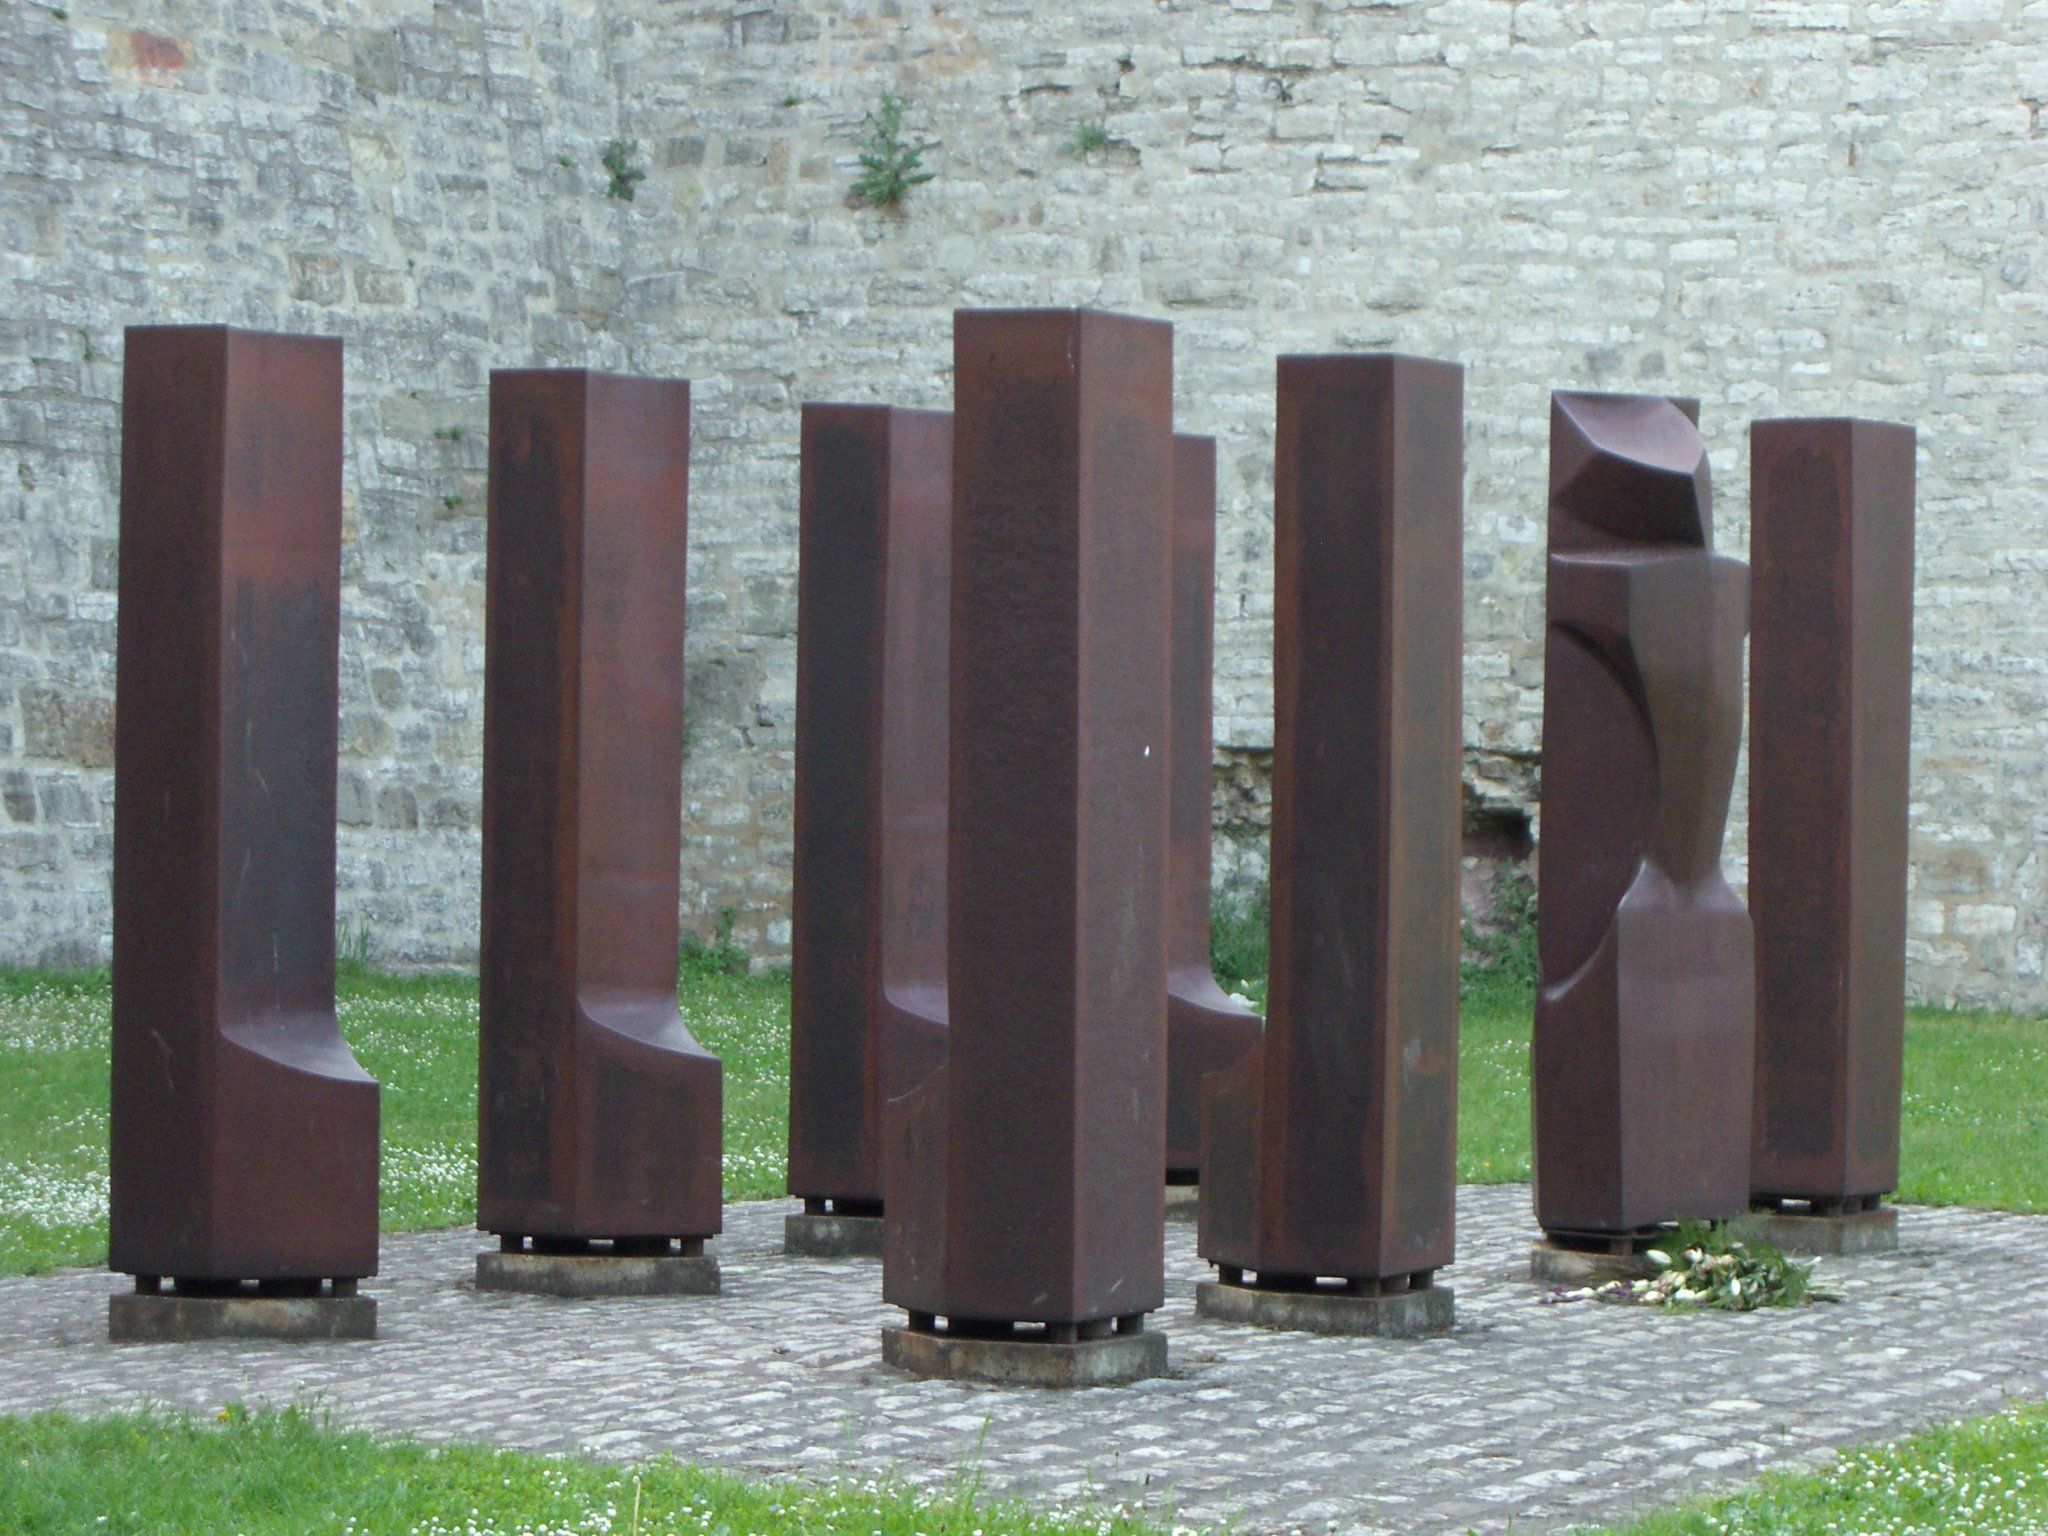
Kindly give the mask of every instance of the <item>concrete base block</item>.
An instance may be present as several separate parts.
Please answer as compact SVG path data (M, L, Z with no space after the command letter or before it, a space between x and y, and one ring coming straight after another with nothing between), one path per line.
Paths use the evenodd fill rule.
M1868 1210L1830 1215L1819 1215L1768 1210L1754 1211L1742 1226L1745 1231L1789 1256L1855 1256L1895 1251L1898 1246L1898 1215L1896 1207L1883 1205Z
M476 1285L478 1289L572 1298L698 1295L717 1295L721 1289L718 1260L708 1255L539 1254L486 1251L477 1256Z
M149 1294L130 1292L110 1296L108 1316L109 1339L119 1343L148 1343L222 1339L254 1339L296 1342L375 1339L377 1301L364 1295L283 1297L182 1295L172 1292Z
M785 1218L785 1254L831 1258L848 1257L882 1257L884 1246L884 1217L803 1212L791 1214Z
M1068 1388L1118 1385L1167 1374L1167 1336L1150 1330L1074 1342L1050 1342L960 1337L893 1326L882 1329L882 1352L885 1363L915 1376L1003 1385Z
M1199 1185L1167 1185L1164 1194L1164 1212L1166 1220L1194 1222L1198 1219L1199 1207Z
M1531 1256L1531 1279L1545 1286L1575 1289L1600 1286L1611 1282L1655 1278L1664 1268L1641 1252L1629 1253L1594 1252L1560 1246L1546 1239L1533 1244Z
M1197 1312L1204 1317L1271 1329L1339 1335L1415 1338L1445 1333L1455 1325L1455 1303L1452 1289L1438 1286L1381 1296L1350 1295L1331 1291L1287 1291L1207 1281L1198 1283L1196 1293Z

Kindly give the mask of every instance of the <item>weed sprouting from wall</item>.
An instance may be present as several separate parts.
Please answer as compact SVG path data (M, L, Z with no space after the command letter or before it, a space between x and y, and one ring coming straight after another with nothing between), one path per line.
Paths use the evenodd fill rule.
M865 137L860 141L858 158L861 169L850 190L855 199L871 207L885 210L898 208L910 188L933 180L936 173L923 167L922 156L932 146L929 142L911 143L904 138L903 123L906 105L901 98L885 92L876 108L864 116Z
M602 163L610 178L606 191L608 197L628 201L634 200L637 184L646 179L647 172L635 160L639 150L638 140L615 139L609 140L600 157Z

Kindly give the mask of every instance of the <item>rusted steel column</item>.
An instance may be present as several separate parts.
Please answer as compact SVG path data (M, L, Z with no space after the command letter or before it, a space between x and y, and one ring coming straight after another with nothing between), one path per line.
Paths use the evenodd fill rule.
M1161 1301L1165 1068L1163 917L1169 684L1171 490L1171 327L1113 314L1066 311L963 311L956 316L948 905L950 1023L947 1064L890 1109L885 1294L927 1338L942 1317L954 1335L1012 1336L1020 1323L1055 1344L1118 1327L1134 1335Z
M1805 1202L1817 1216L1873 1207L1898 1178L1903 1023L1915 448L1913 428L1889 423L1835 419L1756 421L1751 434L1752 639L1749 890L1757 937L1757 1035L1752 1190L1762 1203Z
M1722 874L1721 849L1742 727L1741 671L1749 576L1743 562L1712 553L1708 465L1694 419L1677 403L1657 397L1564 393L1553 395L1539 892L1539 977L1532 1075L1537 1219L1556 1245L1624 1250L1657 1223L1678 1218L1721 1219L1748 1208L1754 1000L1753 941L1749 917Z
M1215 980L1211 962L1211 853L1213 810L1213 636L1215 593L1215 444L1212 438L1179 435L1174 438L1171 745L1169 755L1169 831L1166 916L1168 1061L1166 1178L1169 1183L1190 1184L1199 1179L1201 1098L1204 1078L1235 1064L1260 1038L1260 1017L1225 994Z
M163 1277L204 1296L253 1280L272 1293L306 1293L328 1279L344 1295L377 1267L378 1086L355 1065L334 1015L334 887L342 441L342 345L337 339L182 326L130 328L124 369L114 903L110 1262L154 1293Z
M878 1218L882 1208L882 1106L924 1079L944 1059L947 692L952 420L946 413L858 405L806 404L802 419L789 1191L805 1200L806 1215Z
M627 378L578 370L495 371L491 377L484 765L478 1224L515 1250L531 1238L536 1252L573 1253L609 1239L619 1254L694 1253L721 1225L721 1075L719 1063L692 1039L676 1009L689 391L687 381Z
M1453 1255L1458 974L1461 746L1462 368L1451 363L1395 355L1282 357L1278 369L1271 973L1266 1034L1256 1053L1209 1085L1199 1249L1227 1281L1298 1293L1322 1279L1353 1296L1390 1297L1424 1289ZM1411 1318L1414 1328L1449 1322L1447 1299L1441 1316Z

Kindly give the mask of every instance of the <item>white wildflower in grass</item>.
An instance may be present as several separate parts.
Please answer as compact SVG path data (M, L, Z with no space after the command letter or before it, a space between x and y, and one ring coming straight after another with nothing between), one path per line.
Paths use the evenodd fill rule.
M38 1054L70 1052L105 1053L110 1035L110 997L104 981L66 979L29 982L0 992L0 1053L18 1052Z
M381 1164L382 1193L387 1201L409 1206L457 1206L474 1199L478 1166L473 1140L424 1146L387 1145Z
M105 1223L108 1206L108 1179L104 1168L82 1171L47 1162L27 1161L0 1168L0 1234L9 1223L56 1229L86 1227Z

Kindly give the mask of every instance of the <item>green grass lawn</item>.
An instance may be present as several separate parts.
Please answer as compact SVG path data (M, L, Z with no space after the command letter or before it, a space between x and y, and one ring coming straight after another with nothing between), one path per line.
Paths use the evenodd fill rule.
M2048 1531L2048 1405L2034 1404L1999 1415L1947 1426L1893 1444L1849 1449L1818 1474L1768 1473L1754 1488L1733 1496L1693 1503L1618 1527L1610 1536L1933 1536L2041 1536Z
M742 1536L1125 1536L1149 1536L1158 1529L1115 1511L1048 1513L978 1498L971 1480L940 1496L919 1497L894 1481L813 1485L733 1477L662 1461L633 1468L463 1446L440 1448L328 1430L304 1412L246 1413L230 1408L213 1422L157 1413L84 1420L56 1414L0 1419L0 1530L12 1536L221 1536Z
M438 1448L329 1430L304 1412L253 1413L227 1408L211 1422L157 1412L88 1420L53 1414L0 1419L0 1529L18 1536L100 1531L115 1536L321 1536L731 1536L795 1536L1164 1536L1162 1526L1112 1510L1046 1511L979 1498L970 1480L935 1498L890 1482L822 1486L736 1478L663 1461L634 1468L469 1447ZM2048 1409L2031 1406L1887 1445L1849 1450L1817 1474L1769 1474L1750 1491L1647 1516L1603 1536L1900 1536L2037 1536L2048 1531Z
M105 1261L108 987L104 974L60 976L0 971L0 1275ZM388 1230L409 1230L471 1223L475 1211L476 984L473 976L392 977L351 969L341 978L337 1010L341 1028L359 1061L383 1086L382 1218ZM788 985L785 977L735 975L710 956L686 956L681 1009L694 1035L723 1061L726 1110L725 1185L728 1199L763 1198L783 1194L788 1094Z
M2048 1212L2048 1021L1998 1012L1914 1008L1907 1015L1901 1178L1897 1198L1904 1203L1975 1206L2035 1214ZM1468 982L1461 1011L1459 1177L1470 1182L1523 1181L1529 1177L1528 1049L1533 1005L1529 992L1482 979Z
M104 1261L108 996L105 976L0 972L0 1275ZM2048 1201L2048 1023L1997 1013L1916 1009L1909 1015L1902 1200L2044 1212ZM476 991L473 976L393 978L352 967L342 976L337 1009L344 1036L384 1089L383 1217L392 1231L462 1224L473 1221ZM788 987L786 975L735 975L712 954L690 954L684 966L681 1009L694 1034L725 1063L726 1192L729 1199L767 1198L783 1193L788 1093ZM1530 1173L1527 1062L1532 997L1513 977L1481 972L1467 978L1461 1021L1459 1172L1469 1182L1521 1181Z

